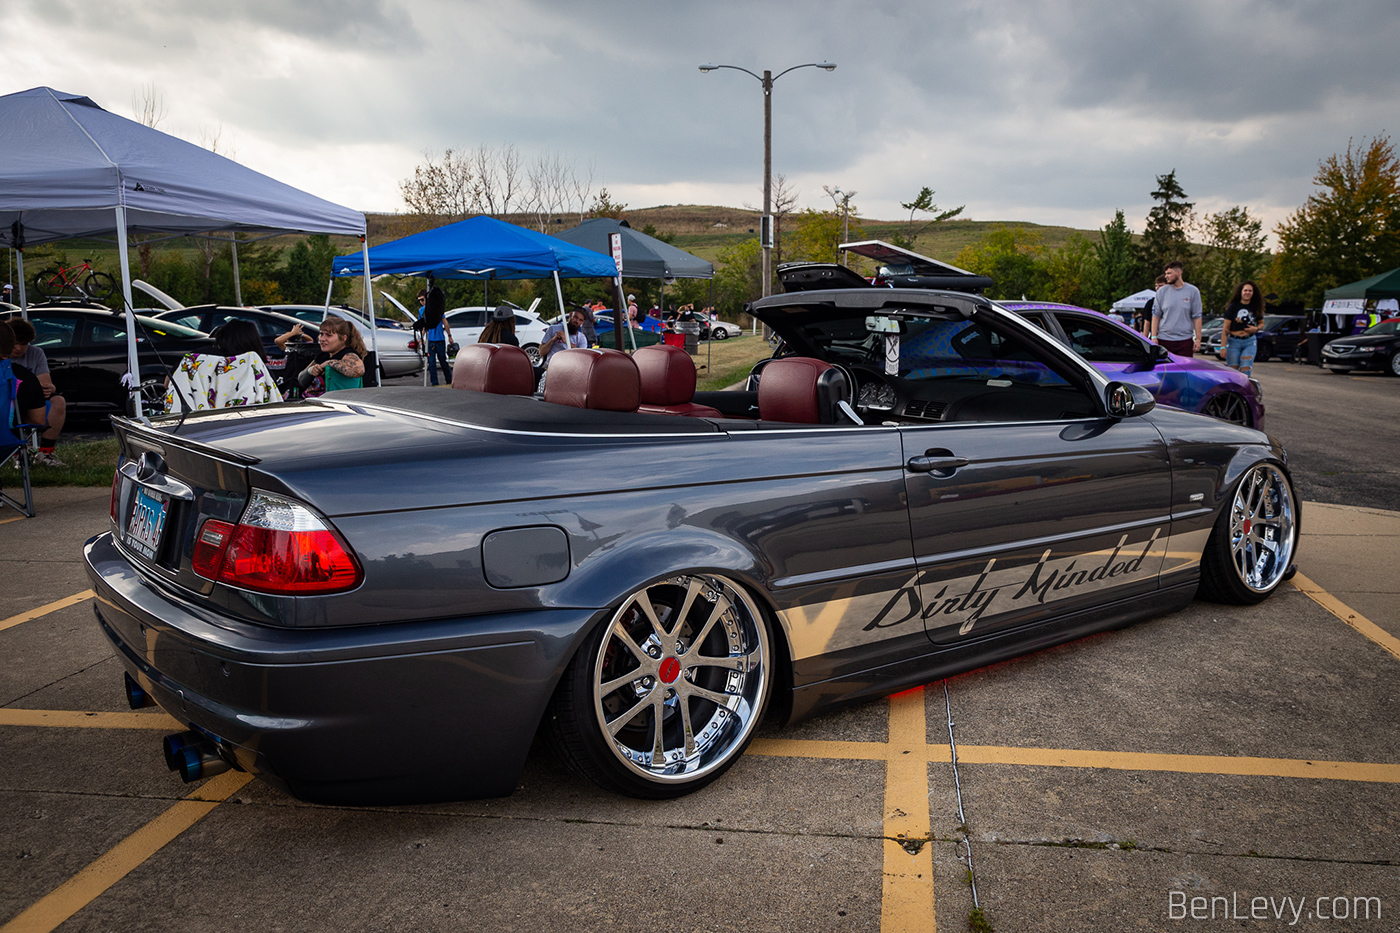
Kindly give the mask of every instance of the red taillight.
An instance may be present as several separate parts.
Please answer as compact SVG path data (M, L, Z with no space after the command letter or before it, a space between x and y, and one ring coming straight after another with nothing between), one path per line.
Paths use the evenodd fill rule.
M352 590L362 579L361 568L333 530L307 508L291 500L256 491L237 527L214 519L204 522L196 542L193 562L195 571L208 579L249 590L284 595L302 595Z
M235 531L224 560L220 581L244 588L271 593L298 594L322 593L351 589L359 583L359 567L330 530L288 531L239 525Z
M196 573L208 579L216 580L222 565L227 547L233 536L235 526L223 521L210 519L205 521L196 540L193 555L193 568Z
M419 348L418 347L416 340L411 339L408 344L408 349L415 351Z
M121 473L115 472L112 484L109 511L110 517L114 524L118 521L118 514L117 516Z

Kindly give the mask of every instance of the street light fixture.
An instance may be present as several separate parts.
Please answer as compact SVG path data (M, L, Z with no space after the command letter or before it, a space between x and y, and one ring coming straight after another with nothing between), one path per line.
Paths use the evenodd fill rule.
M762 249L762 294L765 298L771 294L771 253L774 235L771 208L771 98L773 82L790 71L807 67L815 67L830 72L836 69L836 64L829 62L797 64L775 75L766 69L761 76L752 71L738 66L708 63L699 65L699 69L703 74L720 69L728 69L740 71L750 75L762 84L764 96L764 182L763 211L760 227L760 238Z

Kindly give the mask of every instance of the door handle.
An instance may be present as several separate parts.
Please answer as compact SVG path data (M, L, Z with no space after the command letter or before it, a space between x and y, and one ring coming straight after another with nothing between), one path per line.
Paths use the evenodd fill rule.
M949 476L957 469L968 465L969 460L963 457L945 456L918 456L907 460L906 467L909 471L915 473L931 473L942 476Z

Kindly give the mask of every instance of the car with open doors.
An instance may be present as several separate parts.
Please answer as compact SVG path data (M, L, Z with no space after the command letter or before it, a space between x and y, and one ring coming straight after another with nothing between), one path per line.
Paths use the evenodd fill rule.
M567 349L553 359L543 398L534 398L528 357L516 346L464 345L450 390L406 387L337 391L313 400L115 425L121 448L108 528L84 546L98 624L122 663L129 703L160 705L186 727L164 741L167 764L188 780L237 767L304 799L336 803L425 801L510 794L540 729L565 763L605 788L643 798L677 797L714 781L739 759L764 715L782 723L1182 608L1197 596L1244 604L1267 599L1292 572L1300 520L1284 449L1260 431L1157 405L1144 387L1108 378L1043 329L977 295L934 290L856 288L777 294L747 309L781 337L785 354L764 362L754 391L695 393L695 366L681 348Z

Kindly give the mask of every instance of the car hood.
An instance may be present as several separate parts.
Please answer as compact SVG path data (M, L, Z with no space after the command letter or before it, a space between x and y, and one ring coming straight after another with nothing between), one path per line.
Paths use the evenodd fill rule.
M1342 338L1332 341L1327 345L1334 348L1347 347L1359 347L1382 348L1400 341L1400 335L1387 334L1370 336L1357 336Z

